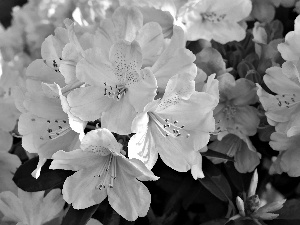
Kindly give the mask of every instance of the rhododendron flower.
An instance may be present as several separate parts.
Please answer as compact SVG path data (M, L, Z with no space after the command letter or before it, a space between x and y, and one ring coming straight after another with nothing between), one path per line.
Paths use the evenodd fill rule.
M299 60L300 54L300 45L298 39L299 41L300 35L300 16L297 16L297 17L294 22L295 23L294 27L294 31L290 31L290 32L286 34L285 38L285 42L278 45L278 50L281 54L282 58L289 61L295 61Z
M209 132L213 132L215 122L212 113L218 102L218 97L217 82L214 78L214 76L210 76L207 82L207 86L204 92L196 92L194 79L196 74L190 74L184 73L172 77L168 83L163 98L149 103L142 112L137 115L132 124L132 132L136 133L130 140L128 145L129 157L139 159L143 161L150 170L153 167L159 154L165 164L177 171L181 172L185 172L191 169L192 174L194 178L203 177L201 156L198 151L208 143L210 135Z
M104 57L100 49L90 49L85 52L85 58L81 60L77 65L77 78L82 81L88 84L88 86L76 89L68 94L67 99L70 108L70 112L74 115L85 121L93 121L101 118L102 127L108 128L110 130L119 134L129 134L132 121L137 112L141 112L144 106L153 99L156 94L157 87L155 78L149 69L141 69L142 59L142 55L140 45L135 41L131 42L123 41L119 41L111 47L109 59Z
M226 134L230 133L236 135L245 141L246 136L252 136L257 132L257 128L259 123L259 119L256 108L249 105L254 103L257 101L256 88L255 84L249 80L242 78L235 81L234 77L230 74L226 73L218 77L219 81L220 98L220 102L214 111L214 115L216 120L216 131L218 135L218 139L221 140Z
M35 176L38 177L41 167L47 159L51 158L52 154L57 151L62 149L67 150L72 149L72 142L76 142L78 139L78 134L71 129L68 119L68 114L63 111L60 99L58 94L49 88L46 84L56 83L64 87L64 80L60 73L56 72L49 67L41 60L36 60L28 66L27 72L26 87L14 89L15 95L16 106L22 113L19 119L18 128L19 132L22 136L22 145L27 152L39 154L39 162Z
M285 172L290 176L295 177L299 177L300 175L300 167L299 163L300 157L299 145L300 143L299 134L289 137L283 132L282 131L286 130L285 126L287 125L285 124L281 124L280 127L277 127L276 132L272 133L270 139L270 143L269 143L273 150L279 151L279 154L276 159L273 163L270 169L271 174L275 173L282 174L280 173Z
M246 35L245 29L238 23L244 19L250 14L252 7L251 0L237 0L233 1L229 0L190 0L180 9L179 15L186 27L187 33L187 40L194 41L200 39L205 39L209 41L213 39L218 42L224 44L231 41L240 41L244 39Z
M300 122L299 117L300 109L299 100L300 93L299 72L297 66L291 62L286 62L282 64L282 68L278 67L272 67L266 70L266 74L263 79L268 88L277 95L271 95L265 91L259 86L257 93L260 101L262 105L266 111L265 114L267 117L270 124L274 126L280 123L288 123L285 127L286 130L281 132L288 134L286 135L291 136L299 133L300 129Z
M65 79L65 83L70 85L77 82L75 71L76 69L76 65L83 56L83 51L91 47L93 42L93 37L89 30L81 28L78 24L74 23L70 20L66 19L65 22L66 29L62 27L55 28L55 35L50 35L46 38L41 47L41 53L42 57L45 61L48 66L54 69L54 71L59 72L63 75Z
M261 154L257 152L255 148L252 144L248 137L244 140L248 141L246 142L235 135L231 134L227 134L221 141L217 140L216 140L210 144L209 144L208 148L213 150L227 155L231 157L234 157L234 164L237 171L241 173L252 172L257 166L260 162ZM228 160L223 160L215 158L211 159L213 163L218 163L225 162Z
M161 90L160 91L164 90L166 85L172 74L183 72L189 72L190 69L193 69L193 61L195 60L195 56L190 51L185 48L186 40L184 32L182 28L178 26L172 25L172 29L173 35L169 38L164 39L163 30L159 23L150 21L145 22L145 18L140 11L145 8L127 7L124 6L117 9L114 13L111 19L104 20L101 24L100 28L96 33L94 46L100 48L103 53L109 57L109 52L112 45L120 40L124 40L132 42L134 40L139 43L143 57L142 64L142 68L149 66L157 80L158 86ZM151 15L151 19L155 16ZM125 25L123 21L127 21ZM140 1L139 4L143 4Z
M257 170L255 170L253 174L248 192L247 197L244 202L239 196L236 199L236 204L239 211L239 214L232 217L228 220L251 220L255 221L257 225L261 225L263 224L258 221L261 220L272 220L278 217L280 215L278 214L272 213L282 208L284 203L285 203L286 199L276 201L262 205L258 195L255 193L256 191L258 181L258 177Z
M52 169L61 169L77 171L76 173L66 179L63 188L63 198L76 209L83 209L102 202L108 195L108 200L113 209L119 214L126 219L132 221L147 214L151 201L151 197L147 188L139 181L154 180L159 179L153 173L146 168L142 162L136 159L127 159L121 153L122 149L122 145L118 143L110 131L106 129L99 129L88 132L82 141L80 148L69 152L59 151L53 155L53 161L50 167Z
M9 191L7 191L0 193L0 210L4 215L3 221L12 222L16 222L20 225L42 225L47 222L57 217L59 212L63 209L65 202L62 197L60 190L56 189L52 190L45 196L45 191L35 192L29 193L22 190L18 188L18 196Z

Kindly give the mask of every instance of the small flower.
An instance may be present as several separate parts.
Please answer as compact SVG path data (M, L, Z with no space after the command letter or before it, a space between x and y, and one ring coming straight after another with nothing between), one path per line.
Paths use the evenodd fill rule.
M224 44L231 41L240 41L244 39L246 34L245 29L238 23L244 19L250 14L252 7L251 0L237 0L233 1L229 0L200 0L196 1L190 0L180 9L179 15L186 27L187 33L187 40L194 41L200 39L205 39L209 41L213 39L218 42Z
M19 223L23 225L42 225L47 222L57 217L60 211L62 210L65 203L61 195L61 191L57 189L51 190L45 197L45 191L35 192L29 193L22 190L18 188L18 196L9 191L7 191L0 193L0 210L4 215L3 221L11 222L15 222Z
M230 74L226 73L218 77L219 81L220 98L220 102L214 111L214 115L216 120L216 129L215 131L218 135L218 139L220 140L229 133L236 135L246 142L246 136L253 136L257 132L257 128L259 123L259 119L256 107L249 106L257 101L256 88L254 83L244 78L241 78L235 81L234 77Z
M299 111L300 107L300 89L299 72L296 65L289 61L282 64L282 68L278 67L272 67L266 70L266 74L263 78L265 83L270 90L277 95L270 94L265 91L258 85L257 93L260 101L266 112L265 114L267 117L269 123L274 126L281 126L282 123L288 123L285 127L286 130L282 132L287 134L288 137L298 134L300 131Z
M282 208L284 203L286 200L285 199L265 204L267 205L261 206L261 205L259 197L255 194L257 186L258 178L257 170L255 170L253 174L248 192L247 198L246 198L245 202L238 196L236 200L236 204L238 208L239 212L239 214L229 219L230 220L245 220L249 219L255 221L258 225L262 224L258 221L261 220L272 220L278 217L280 215L278 214L272 213Z
M68 152L60 151L54 154L52 158L54 159L50 167L52 169L61 169L77 171L71 176L66 179L63 188L63 198L76 209L80 209L87 208L93 205L101 203L108 195L108 200L113 209L119 214L126 219L132 221L147 214L151 201L151 197L147 188L139 181L154 180L159 179L153 173L146 168L142 162L136 159L127 159L121 154L122 150L122 145L118 143L111 132L104 128L91 131L83 138L79 149Z
M270 173L276 173L281 174L282 172L286 172L289 176L294 177L299 177L300 175L300 164L299 166L300 154L299 147L300 143L299 134L289 137L284 133L282 132L277 128L276 132L272 133L270 139L271 139L269 144L274 150L279 151L279 154L276 159L273 163L270 169ZM284 131L287 128L283 128ZM280 126L284 126L283 124Z

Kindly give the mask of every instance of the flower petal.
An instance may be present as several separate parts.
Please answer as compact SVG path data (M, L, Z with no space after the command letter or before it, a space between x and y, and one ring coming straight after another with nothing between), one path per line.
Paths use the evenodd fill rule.
M105 92L104 88L100 88L95 86L87 86L89 87L85 87L76 89L69 93L67 97L67 101L70 108L70 112L77 117L84 121L93 121L99 119L101 116L102 112L107 110L112 104L114 100L105 96Z
M130 42L134 40L139 30L142 28L143 24L143 16L142 14L137 8L133 7L120 7L115 10L115 11L112 17L112 20L114 24L115 28L116 35L119 39L128 41Z
M108 194L108 200L113 209L124 218L129 221L133 221L137 219L137 217L141 217L146 216L149 209L151 200L151 196L149 191L146 186L135 178L132 174L125 170L122 170L122 165L117 166L117 177L114 183L113 188L107 190Z
M134 120L132 126L135 127L135 131L138 132L130 138L128 145L128 156L130 159L135 158L140 160L145 164L148 169L152 169L156 162L158 157L158 153L156 147L155 149L155 144L151 131L148 127L149 118L147 114L148 113L144 113L137 115L137 116Z
M108 149L116 153L120 153L120 148L121 150L122 146L120 143L119 144L113 135L110 131L104 128L99 129L93 130L92 130L85 135L81 142L81 144L80 148L85 151L90 150L88 149L92 146L100 146Z
M116 43L111 47L109 55L109 59L112 64L112 66L114 70L115 76L118 80L118 83L125 85L129 85L132 83L136 82L138 79L138 72L140 69L142 65L142 54L140 45L136 41L130 42L128 42L124 40L123 40Z
M110 62L99 48L91 48L93 49L89 49L84 52L84 58L79 61L76 66L76 75L79 80L93 86L103 87L103 90L105 86L105 82L108 86L115 86L117 81L112 66Z
M74 150L69 152L67 152L60 150L53 154L52 158L53 160L49 168L52 169L60 169L76 171L89 168L89 167L99 165L99 160L95 153L87 151L84 151L80 149L79 149Z
M135 108L136 112L142 112L144 108L147 104L153 100L156 95L157 85L156 79L150 69L146 68L146 69L141 70L140 81L138 82L132 83L128 88L128 96L130 104Z
M103 113L101 117L101 124L103 128L107 128L108 129L112 132L124 135L131 133L131 125L133 120L137 113L136 112L134 108L130 103L129 100L128 95L125 95L121 100L117 102L117 101L112 104L112 106Z
M100 178L97 177L100 167L98 166L104 163L105 157L98 157L99 161L99 165L88 166L88 168L80 170L71 176L67 178L64 184L63 189L63 197L66 202L73 205L74 209L83 209L100 203L106 198L107 194L106 188L100 190L100 189L96 188L100 181Z
M143 65L146 66L151 66L156 60L162 50L164 44L164 40L162 30L159 24L154 22L150 22L146 24L139 30L139 31L137 36L135 40L138 42L141 47L142 52L143 56Z

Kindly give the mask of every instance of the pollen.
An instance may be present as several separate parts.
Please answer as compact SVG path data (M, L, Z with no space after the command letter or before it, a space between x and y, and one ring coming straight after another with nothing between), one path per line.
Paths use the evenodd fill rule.
M62 136L72 130L66 120L57 119L53 120L47 119L45 125L45 130L44 134L40 136L40 140L52 140Z
M149 113L150 118L156 123L158 128L161 132L162 133L164 133L165 137L174 137L172 138L184 137L189 138L190 136L190 134L184 129L185 125L179 123L181 122L177 120L173 120L169 118L162 118L158 115L153 113Z
M277 103L279 107L282 107L289 108L299 103L300 101L300 99L298 95L294 94L284 94L280 95L276 95L276 100L279 102Z
M207 21L213 23L218 23L222 21L223 21L226 16L226 14L222 14L218 15L217 13L213 12L204 12L206 13L201 13L201 15L204 21Z

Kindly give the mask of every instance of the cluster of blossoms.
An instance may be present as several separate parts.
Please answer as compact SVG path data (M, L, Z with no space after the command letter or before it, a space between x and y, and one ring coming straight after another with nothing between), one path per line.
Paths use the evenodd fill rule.
M300 153L299 149L300 121L300 47L298 42L300 35L300 16L295 21L295 30L289 33L282 39L282 24L273 20L276 7L299 7L299 1L269 0L162 0L158 1L142 0L32 0L20 8L14 8L12 27L0 29L0 42L2 73L0 77L0 164L0 180L0 224L41 225L56 218L55 223L59 224L64 216L64 204L68 202L75 210L85 209L101 203L107 198L111 207L126 220L131 221L147 215L151 201L151 195L148 189L141 181L155 181L159 179L152 171L159 157L169 167L178 172L189 172L195 180L204 178L206 174L202 169L202 157L210 150L224 157L206 156L215 164L225 163L231 158L238 173L253 172L260 163L262 156L253 143L253 137L258 132L262 140L270 141L270 146L279 153L273 160L269 170L270 174L286 172L289 176L300 177ZM74 171L73 175L66 178L61 191L57 189L29 193L18 188L12 180L13 175L22 163L13 146L13 137L22 139L22 146L26 151L26 157L30 159L38 156L38 162L31 175L36 179L40 177L43 169ZM238 214L230 219L252 219L259 224L261 220L275 219L279 215L268 212L281 209L285 199L262 206L258 202L253 209L250 201L256 201L257 174L255 170L248 196L245 200L246 210L242 198L237 198ZM200 50L192 51L187 48L190 43L197 43ZM253 28L247 29L247 21L256 20ZM100 224L100 222L90 220L88 224Z

